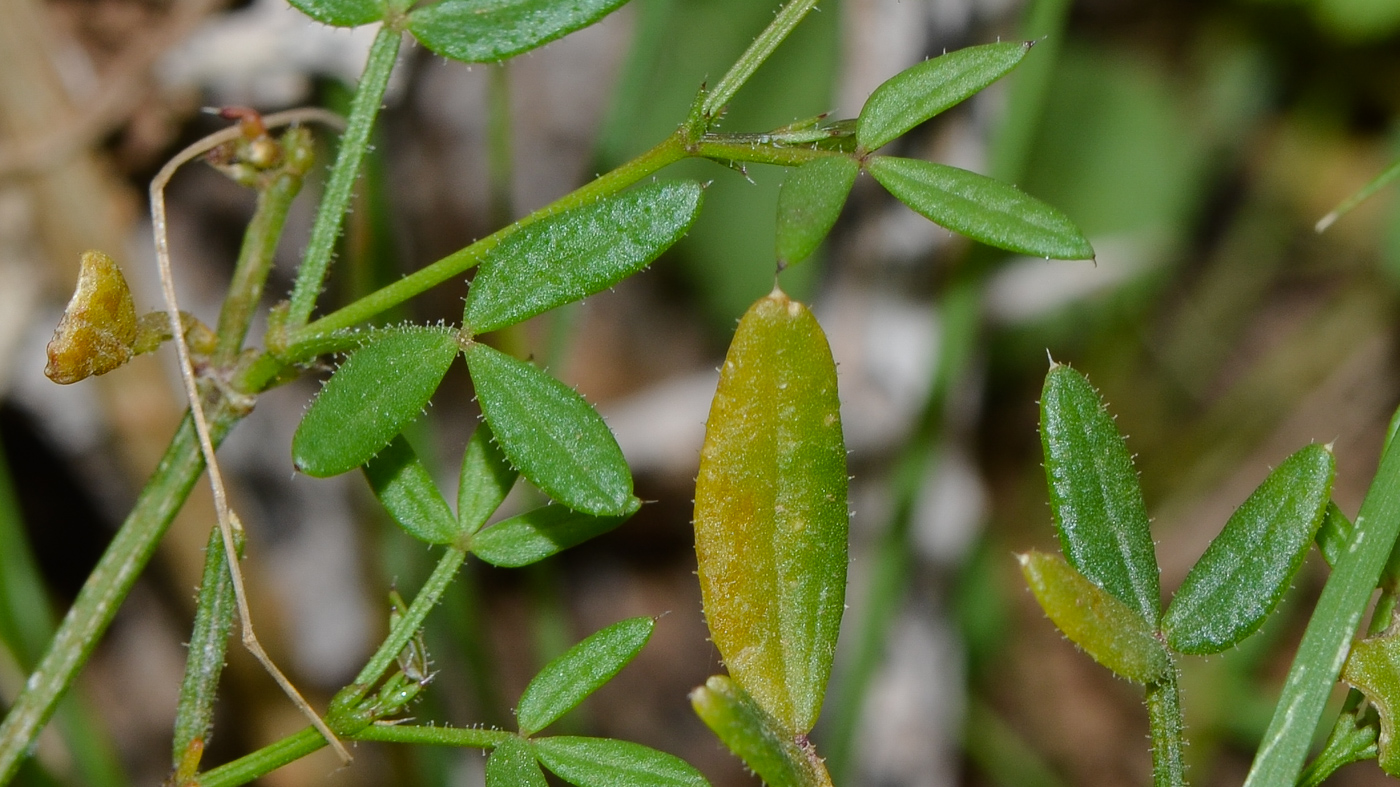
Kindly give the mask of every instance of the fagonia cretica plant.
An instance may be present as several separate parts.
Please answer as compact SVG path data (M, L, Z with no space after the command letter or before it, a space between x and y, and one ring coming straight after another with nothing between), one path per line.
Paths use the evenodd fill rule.
M151 187L167 308L140 318L114 261L97 251L86 255L82 280L51 346L51 378L65 384L112 370L171 339L180 354L192 410L0 727L0 783L11 780L202 472L208 468L221 524L211 537L172 744L171 786L244 784L329 744L349 758L348 740L484 748L488 785L544 785L544 770L574 785L704 785L704 775L672 755L630 742L544 733L639 654L658 622L648 616L619 621L582 641L539 671L514 706L515 730L446 726L406 714L432 682L431 658L419 633L427 616L469 557L504 568L528 566L621 525L641 507L627 463L606 423L583 397L539 366L493 346L491 334L604 290L643 270L688 232L707 201L703 183L656 177L666 166L689 158L789 167L776 207L775 270L802 263L829 233L862 171L923 217L989 246L1038 258L1091 259L1095 251L1065 215L1011 185L955 167L878 152L910 130L999 80L1034 52L1030 42L998 42L959 50L925 61L880 85L854 119L809 118L765 133L720 133L717 125L729 101L817 3L791 0L713 88L702 87L674 132L641 155L516 222L339 309L317 316L318 301L391 72L407 38L452 61L493 63L528 51L608 16L626 0L451 0L419 5L403 0L293 0L293 5L327 26L380 25L349 110L291 294L270 312L264 347L244 345L289 208L312 164L308 122L340 126L322 110L262 117L246 109L224 113L239 125L179 154ZM845 601L848 482L835 367L823 330L810 310L775 286L739 321L711 410L695 497L695 539L705 616L728 671L694 690L689 701L721 741L771 786L826 785L832 781L809 735L820 714ZM375 497L405 532L437 550L437 566L408 604L393 595L390 632L355 679L319 713L283 682L311 723L306 729L213 769L202 768L229 631L238 617L247 646L257 652L238 569L243 529L222 491L214 450L263 393L330 358L339 363L290 439L291 463L307 476L330 477L360 469ZM259 197L222 310L213 330L179 311L171 279L179 269L164 240L164 184L175 167L200 155ZM1098 610L1135 631L1105 659L1153 686L1170 684L1170 657L1164 649L1141 658L1157 620L1150 549L1100 555L1095 534L1074 533L1089 546L1077 589L1107 587ZM406 434L461 355L483 417L462 454L455 504L449 503ZM459 324L378 324L390 309L475 267ZM492 523L508 493L523 481L547 503ZM1181 633L1192 642L1243 636L1254 621L1235 630ZM1037 557L1045 575L1072 576Z

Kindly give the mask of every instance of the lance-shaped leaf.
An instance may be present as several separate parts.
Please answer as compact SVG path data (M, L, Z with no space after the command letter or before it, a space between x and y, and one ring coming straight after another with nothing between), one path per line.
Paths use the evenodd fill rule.
M654 618L636 617L615 623L589 636L549 663L535 676L522 694L516 709L517 720L522 735L529 736L543 729L575 707L588 696L609 681L639 653L650 637L655 625Z
M865 164L870 174L898 199L912 209L942 226L988 245L1023 254L1068 260L1093 258L1094 251L1079 229L1061 212L1012 185L958 168L919 160L881 156L872 158Z
M420 414L447 372L458 351L455 332L445 327L411 326L378 331L348 357L322 389L299 425L291 444L295 467L311 476L326 477L353 470L375 455Z
M1139 613L1077 572L1059 556L1035 551L1018 556L1026 580L1045 613L1066 636L1098 662L1120 676L1139 683L1155 683L1172 668L1169 654Z
M777 205L776 252L780 266L793 265L804 260L813 253L833 227L851 190L859 170L857 160L845 156L832 156L814 161L792 170L782 184Z
M550 771L576 787L709 787L709 783L699 771L675 756L635 743L613 739L561 736L536 740L533 744L538 758Z
M511 736L497 744L487 761L485 772L486 787L547 787L548 782L540 768L530 743L517 736Z
M510 464L497 444L488 424L483 421L477 427L465 448L459 478L457 516L467 534L475 533L489 518L505 499L518 477L518 473Z
M1098 395L1082 375L1068 367L1054 363L1047 375L1041 397L1041 436L1052 515L1066 559L1081 574L1137 611L1153 627L1160 617L1159 572L1140 486L1127 447Z
M847 559L847 477L834 363L822 329L807 308L777 289L753 305L741 320L727 355L709 417L696 488L694 518L699 573L706 617L713 638L732 677L766 710L794 734L808 732L818 718L843 610Z
M364 465L364 472L376 497L396 522L412 536L428 543L437 544L453 543L466 533L448 506L430 475L407 440L401 434L393 439L387 447Z
M875 150L929 119L975 94L1002 77L1018 64L1030 49L1033 42L1019 43L997 43L961 49L921 63L903 71L879 86L867 100L859 115L856 131L857 141L867 151Z
M572 389L531 364L516 359L478 342L468 346L465 354L483 413L507 458L529 480L555 500L572 509L597 516L616 516L631 513L636 507L630 472L616 440L597 412Z
M375 22L383 19L386 13L386 8L382 0L287 0L291 5L316 20L325 24L340 27L354 27Z
M806 777L811 763L789 734L754 702L752 698L728 677L714 676L690 694L690 699L697 714L725 745L770 787L801 787L814 782Z
M1393 776L1400 776L1400 749L1396 740L1396 713L1400 711L1400 635L1392 634L1362 640L1353 644L1342 674L1343 680L1362 692L1379 713L1380 726L1378 762L1384 771Z
M471 285L464 308L464 324L470 332L481 333L499 329L605 289L646 266L683 236L699 214L704 189L693 180L655 183L552 216L516 231L488 253Z
M616 528L630 516L630 512L622 516L598 517L577 512L560 505L553 505L536 509L502 521L475 534L471 540L471 551L484 561L500 567L520 567L537 562Z
M1314 443L1286 458L1232 515L1226 525L1185 578L1161 621L1168 643L1179 652L1198 655L1222 652L1256 631L1278 603L1300 567L1323 520L1331 492L1335 461L1329 449Z
M418 9L409 14L408 29L425 46L438 55L463 62L496 62L538 47L598 21L624 4L627 0L444 0Z

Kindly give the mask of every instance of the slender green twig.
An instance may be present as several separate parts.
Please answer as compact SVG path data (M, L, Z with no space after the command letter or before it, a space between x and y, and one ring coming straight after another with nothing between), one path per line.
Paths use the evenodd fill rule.
M349 688L336 698L334 705L337 710L347 708L356 704L395 662L398 656L422 627L427 615L437 604L443 593L455 577L466 558L468 552L455 547L449 547L440 559L437 566L408 609L356 678Z
M402 32L389 25L384 25L376 36L352 104L346 130L340 140L338 155L323 195L305 255L292 292L286 325L292 330L307 324L325 282L333 252L374 123L382 103L402 39Z
M478 728L439 727L381 724L373 724L354 735L355 740L424 744L489 749L515 734L507 731Z
M1186 783L1182 750L1184 745L1182 712L1176 671L1174 665L1165 678L1157 683L1146 686L1146 703L1148 711L1153 767L1153 787L1183 787Z
M232 581L220 532L213 530L206 548L205 563L188 650L186 668L178 700L172 745L172 763L175 773L174 784L183 784L195 775L212 728L214 707L219 681L226 659L228 642L237 608Z
M217 340L215 352L211 360L215 366L223 366L232 362L240 351L253 317L260 303L264 287L291 203L299 192L302 184L302 173L287 171L278 174L268 187L259 191L255 212L246 232L230 285L229 294L221 310L216 330Z
M816 4L818 0L793 0L780 10L774 20L755 40L705 98L702 105L702 111L707 118L714 118L735 94L759 68L805 16Z

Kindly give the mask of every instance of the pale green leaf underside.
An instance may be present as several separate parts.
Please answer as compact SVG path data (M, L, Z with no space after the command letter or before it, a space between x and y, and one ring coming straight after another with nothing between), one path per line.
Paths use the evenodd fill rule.
M475 534L471 541L471 551L484 561L500 567L520 567L537 562L618 527L629 515L597 517L577 512L560 505L553 505L533 510L502 521Z
M428 472L407 440L400 435L394 438L387 447L364 465L363 470L376 497L395 521L412 536L427 543L438 544L450 544L465 534Z
M859 162L846 156L833 156L808 163L791 171L783 183L778 198L776 232L776 252L779 263L785 266L799 263L811 255L830 231L839 216L859 172Z
M589 636L549 663L535 676L522 694L516 710L521 735L533 735L558 719L611 679L639 653L650 637L656 623L651 617L637 617L615 623Z

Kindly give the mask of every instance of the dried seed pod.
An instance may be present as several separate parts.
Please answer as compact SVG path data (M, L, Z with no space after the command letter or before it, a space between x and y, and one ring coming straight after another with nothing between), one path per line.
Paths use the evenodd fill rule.
M119 268L110 256L100 251L90 250L82 254L80 271L76 289L47 347L48 362L44 374L58 384L71 384L89 376L103 374L125 364L132 356L137 333L137 318L130 290Z

